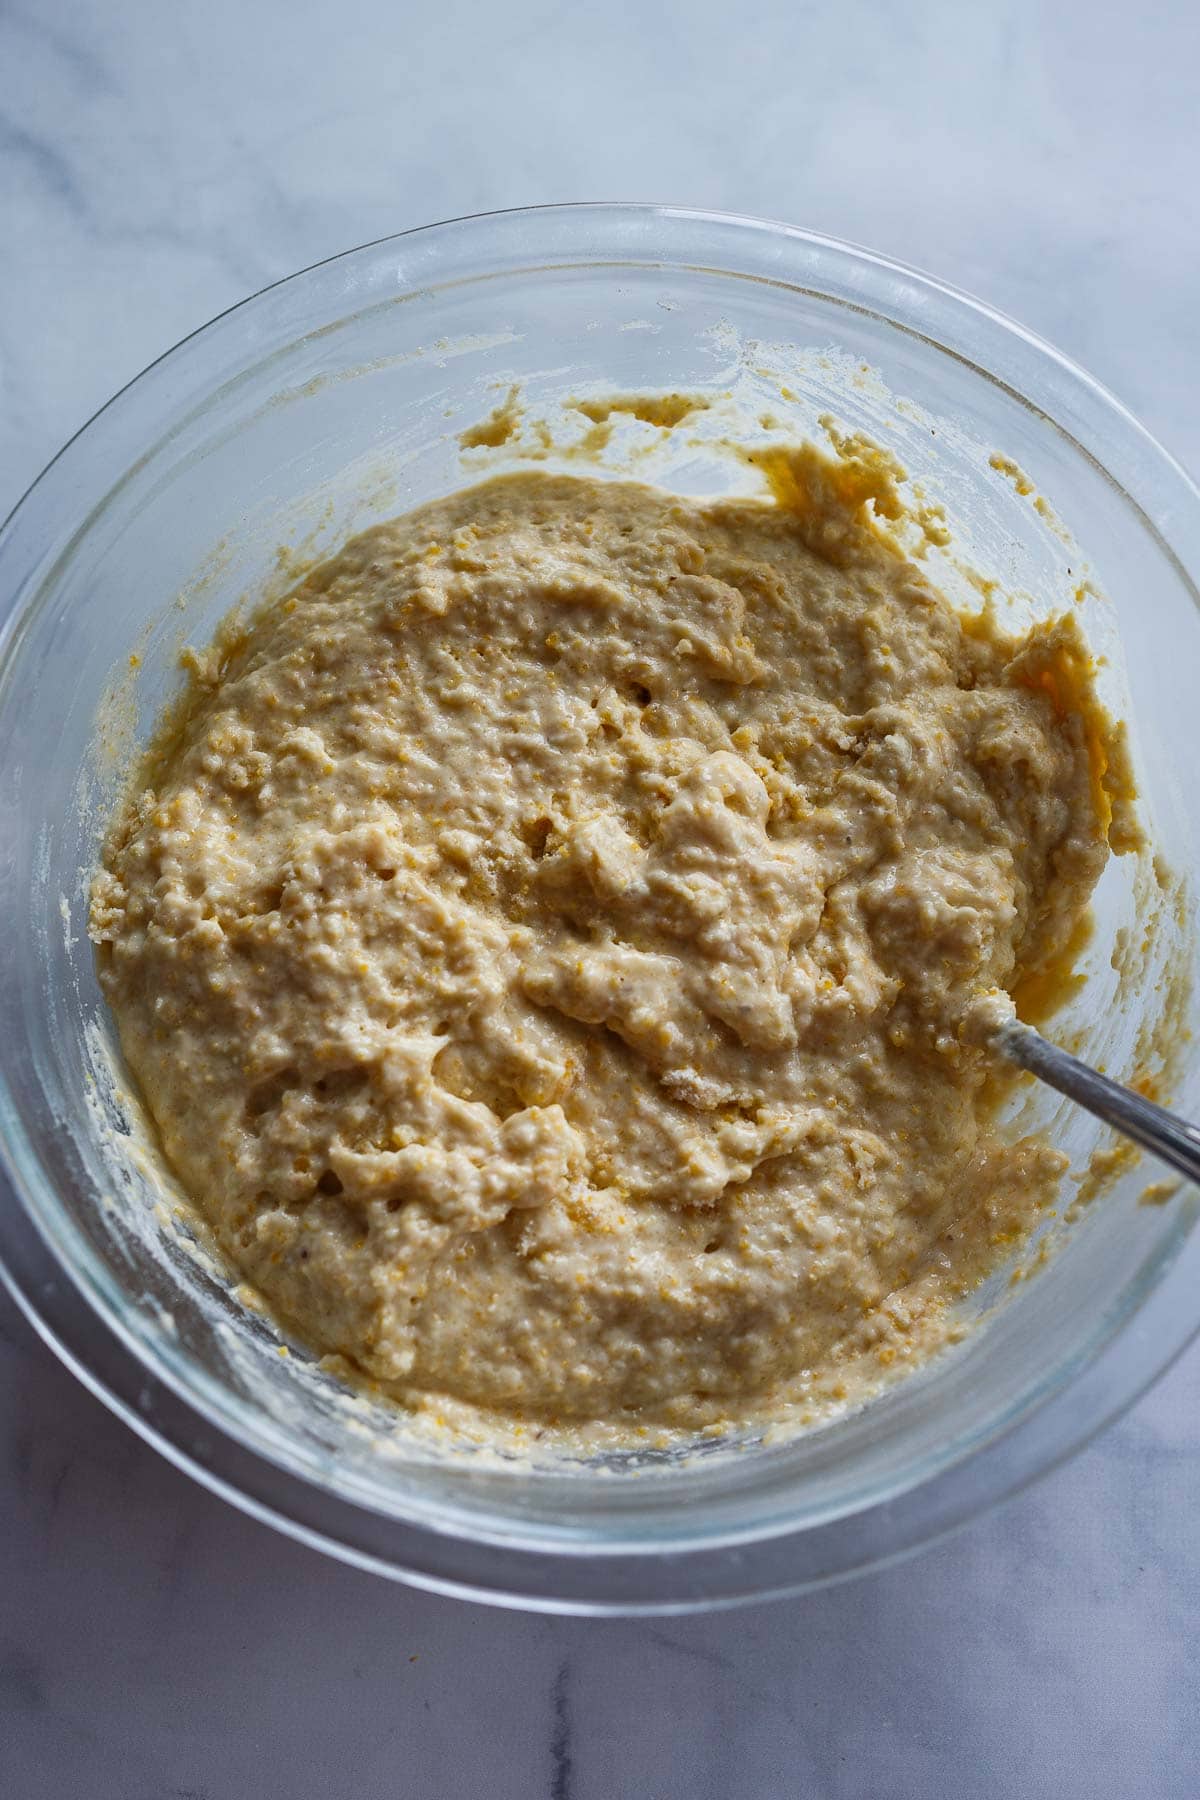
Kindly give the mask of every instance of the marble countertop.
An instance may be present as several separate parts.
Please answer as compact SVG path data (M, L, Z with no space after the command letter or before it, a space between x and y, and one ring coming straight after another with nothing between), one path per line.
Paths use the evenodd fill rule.
M1200 15L1186 0L1162 0L1132 16L1108 1L809 5L772 0L737 16L707 0L653 0L593 9L457 0L426 9L375 0L214 0L196 9L143 0L6 0L0 7L0 513L102 400L179 337L255 287L344 247L428 220L483 208L575 198L661 198L784 217L884 249L982 294L1078 356L1194 471L1199 470L1200 114L1194 103ZM603 1623L522 1617L430 1597L353 1572L274 1535L191 1484L131 1435L58 1366L0 1294L0 1792L17 1800L302 1800L489 1796L491 1800L671 1800L1192 1799L1200 1737L1200 1351L1192 1350L1135 1410L1062 1471L957 1537L902 1566L804 1599L705 1619Z

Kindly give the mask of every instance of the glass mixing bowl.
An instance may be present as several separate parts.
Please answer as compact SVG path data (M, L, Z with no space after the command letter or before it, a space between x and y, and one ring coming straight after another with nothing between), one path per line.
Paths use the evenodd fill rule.
M961 1344L845 1417L793 1440L590 1464L524 1465L481 1453L436 1454L383 1405L355 1398L235 1296L229 1275L173 1220L128 1117L85 932L86 893L105 813L130 755L177 684L180 646L205 641L233 601L281 579L278 549L316 556L355 530L520 458L523 439L463 457L456 435L517 383L530 417L584 391L675 389L741 396L764 436L813 434L823 413L896 444L914 482L953 519L958 547L1031 617L1081 602L1115 703L1133 721L1140 785L1157 844L1175 870L1196 870L1200 823L1198 707L1200 494L1114 399L1054 351L983 305L884 258L781 225L657 207L588 205L457 220L363 248L292 277L230 311L149 368L73 439L25 497L0 536L3 987L0 1124L10 1184L0 1200L0 1251L13 1292L47 1342L106 1403L180 1466L262 1519L360 1565L434 1588L533 1607L596 1612L706 1607L815 1585L900 1554L950 1528L1068 1454L1161 1372L1200 1323L1200 1252L1194 1191L1155 1207L1138 1203L1153 1170L1126 1168L1073 1220L1047 1221L1046 1255L1015 1285L1004 1270L963 1308L975 1325ZM1125 857L1104 876L1085 984L1054 1028L1118 1074L1142 1060L1170 969L1191 940L1186 904L1146 934L1154 880ZM627 421L641 472L695 493L722 485L714 451ZM1042 1125L1084 1166L1100 1138L1093 1122L1025 1086L1022 1123ZM1192 1035L1166 1097L1200 1112L1200 1037ZM931 572L969 599L949 550L932 551Z

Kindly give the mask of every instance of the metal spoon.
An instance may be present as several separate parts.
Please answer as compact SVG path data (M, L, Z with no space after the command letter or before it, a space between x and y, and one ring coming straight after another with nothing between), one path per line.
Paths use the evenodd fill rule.
M1036 1029L1011 1016L996 1024L991 1036L994 1044L1023 1069L1036 1076L1148 1150L1191 1181L1200 1184L1200 1129L1102 1074L1043 1037Z

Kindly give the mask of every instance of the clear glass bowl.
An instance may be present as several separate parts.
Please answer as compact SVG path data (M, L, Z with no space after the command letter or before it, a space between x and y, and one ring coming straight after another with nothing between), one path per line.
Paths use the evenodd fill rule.
M1112 692L1135 723L1141 787L1161 850L1177 869L1198 868L1200 611L1190 572L1200 571L1200 497L1183 473L1109 394L1051 349L979 303L881 257L780 225L653 206L549 208L456 221L374 244L297 275L225 314L145 371L67 446L18 507L0 537L0 728L4 1032L0 1047L0 1123L11 1186L0 1199L0 1254L15 1295L51 1346L97 1394L182 1467L262 1519L363 1566L443 1590L552 1610L639 1611L718 1605L821 1583L898 1555L952 1527L1068 1454L1163 1370L1200 1323L1200 1246L1192 1191L1161 1207L1137 1204L1149 1170L1128 1170L1072 1224L1051 1223L1056 1253L1015 1287L1002 1274L970 1303L979 1323L961 1345L851 1414L791 1442L608 1464L547 1467L421 1449L387 1408L353 1402L297 1348L284 1357L271 1324L238 1304L225 1273L168 1228L107 1069L111 1039L85 934L86 892L104 813L126 760L177 683L180 645L204 642L233 600L279 577L280 545L320 552L354 530L470 480L455 435L518 382L530 406L551 406L581 389L722 389L760 382L793 436L825 413L898 441L911 475L948 509L964 547L1033 613L1067 605L1084 557L1111 600L1086 602L1092 630L1124 641ZM1086 987L1057 1027L1119 1073L1159 1000L1157 965L1119 986L1109 964L1117 934L1142 917L1146 893L1117 865L1103 883ZM1023 1105L1082 1162L1098 1142L1092 1122L1029 1090ZM988 458L996 450L1016 460L1074 535L1074 546ZM700 492L713 478L703 457L668 469L649 456L645 472ZM1200 1037L1193 1038L1172 1099L1200 1112Z

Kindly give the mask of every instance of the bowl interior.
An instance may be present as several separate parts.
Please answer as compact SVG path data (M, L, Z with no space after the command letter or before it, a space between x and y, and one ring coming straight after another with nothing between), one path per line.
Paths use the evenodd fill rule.
M1200 666L1200 616L1169 517L1155 515L1152 453L1126 424L1119 459L1105 449L1071 374L1010 328L901 270L800 235L646 212L581 212L464 223L354 253L259 296L171 353L92 424L17 511L0 554L5 596L15 595L0 682L6 918L5 1140L23 1202L80 1289L148 1368L258 1454L379 1514L508 1545L666 1547L743 1540L841 1517L908 1489L987 1441L1061 1387L1138 1308L1192 1226L1192 1203L1138 1204L1153 1169L1127 1165L1073 1221L1046 1221L1047 1253L1023 1281L1001 1273L963 1309L979 1326L958 1347L853 1413L793 1441L574 1465L443 1450L409 1432L393 1409L348 1392L234 1295L229 1276L174 1215L142 1146L85 938L87 888L105 818L130 757L179 683L180 649L205 642L233 604L275 588L354 531L545 450L530 431L493 450L462 452L457 435L518 385L526 420L549 419L560 446L571 437L570 399L594 391L699 390L716 401L700 428L666 434L630 419L601 466L697 493L755 484L717 441L732 433L821 438L825 415L895 447L916 489L953 521L953 548L932 552L931 571L959 603L979 605L965 566L1000 581L1017 616L1046 616L1077 605L1104 665L1105 697L1132 725L1144 809L1163 867L1125 857L1105 872L1083 987L1053 1030L1117 1074L1148 1071L1182 1110L1200 1111L1196 1001L1184 990L1193 924L1187 892L1161 876L1198 867L1200 787L1188 774L1200 744L1191 674ZM1092 1121L1029 1086L1018 1096L1022 1127L1049 1130L1081 1173L1102 1141ZM991 460L999 451L1029 476L1032 494Z

